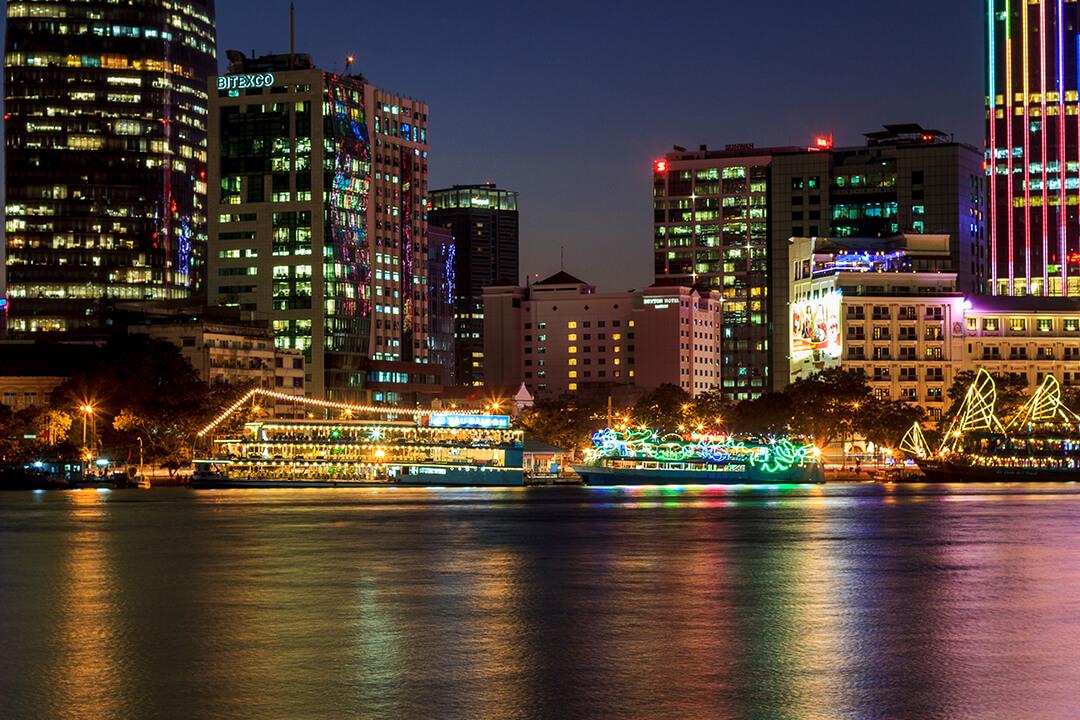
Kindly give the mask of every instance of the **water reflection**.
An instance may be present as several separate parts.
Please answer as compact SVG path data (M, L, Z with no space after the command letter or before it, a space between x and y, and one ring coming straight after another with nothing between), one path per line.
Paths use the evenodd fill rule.
M10 717L721 718L1070 717L1080 656L1080 560L1076 560L1080 490L1056 487L854 486L472 490L289 491L0 494L0 605L13 620L0 635L0 693Z
M121 610L112 564L111 541L108 530L109 510L106 493L92 490L65 492L70 502L69 524L62 543L58 543L60 568L55 587L56 594L51 600L56 622L47 629L53 634L53 654L43 670L52 706L50 716L75 718L92 717L105 719L126 717L124 700L128 690L119 617Z

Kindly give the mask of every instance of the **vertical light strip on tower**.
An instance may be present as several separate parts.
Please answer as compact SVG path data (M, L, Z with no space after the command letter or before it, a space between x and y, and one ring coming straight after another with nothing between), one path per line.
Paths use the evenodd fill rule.
M1042 286L1040 294L1046 295L1049 289L1048 272L1049 250L1048 196L1047 145L1047 83L1046 10L1047 0L1040 0L1039 5L1040 89L1040 147L1041 211L1042 259L1041 266ZM1031 293L1030 280L1028 292Z
M1009 274L1009 286L1004 295L1013 295L1013 250L1016 210L1013 206L1015 193L1013 170L1013 120L1015 116L1012 77L1012 20L1009 0L1005 0L1005 95L1004 99L1005 141L1005 160L1008 166L1009 176L1005 183L1010 202L1005 206L1005 235L1009 252L1008 260L1005 264L1005 269ZM994 261L999 261L995 256Z
M1022 172L1024 195L1024 239L1025 245L1024 262L1025 294L1030 293L1031 275L1031 241L1030 224L1031 220L1030 205L1030 81L1029 46L1029 20L1030 10L1025 4L1022 14L1022 26L1023 114L1023 124L1022 129L1023 141ZM1015 288L1010 293L1015 293Z
M1061 268L1061 295L1067 295L1067 263L1066 226L1067 209L1066 196L1066 157L1065 152L1066 138L1064 64L1065 26L1063 0L1058 0L1057 21L1055 37L1057 45L1058 134L1058 224L1059 228L1058 251Z
M988 12L987 23L988 33L988 122L989 140L988 144L989 176L989 202L987 207L990 221L990 266L991 270L990 293L997 294L997 240L996 173L997 148L996 135L996 92L995 21L995 0L987 0Z

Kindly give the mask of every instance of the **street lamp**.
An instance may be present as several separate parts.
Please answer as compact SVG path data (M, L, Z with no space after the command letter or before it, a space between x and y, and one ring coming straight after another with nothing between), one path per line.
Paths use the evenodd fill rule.
M94 410L92 406L88 405L84 405L79 408L84 414L83 417L83 428L82 443L85 447L86 443L86 430L87 416L92 414Z

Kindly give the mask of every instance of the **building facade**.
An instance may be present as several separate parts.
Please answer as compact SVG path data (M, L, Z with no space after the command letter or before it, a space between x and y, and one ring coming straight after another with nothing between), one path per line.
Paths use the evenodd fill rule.
M456 245L455 268L456 279L455 306L455 383L474 385L489 382L484 374L483 307L483 288L495 284L501 280L519 281L519 247L517 194L489 183L478 185L456 185L451 188L432 191L430 195L429 224L448 229L453 233Z
M986 178L989 202L990 286L995 295L1080 296L1080 125L1078 121L1078 29L1080 13L1076 2L987 0L985 17L987 60L986 113Z
M955 290L955 274L949 270L949 252L945 236L912 236L875 242L861 239L793 238L790 312L791 335L789 380L793 381L829 366L864 372L876 397L913 403L925 408L930 419L939 419L951 403L947 393L959 373L984 368L995 375L1022 375L1031 392L1051 373L1067 388L1080 388L1080 301L1063 298L968 296Z
M8 3L5 57L6 290L9 301L9 331L13 337L44 333L105 330L114 301L177 299L205 292L206 228L207 78L216 72L216 38L213 0L172 3L161 0L119 4L102 0Z
M360 75L340 75L317 69L308 55L280 55L251 59L230 50L230 74L212 79L210 110L210 302L268 314L278 347L303 351L307 369L306 388L310 396L335 400L397 403L419 401L419 395L437 390L441 370L429 364L426 311L428 278L426 225L427 105L380 90Z
M484 351L489 384L515 385L522 382L538 400L568 396L602 396L639 389L652 390L666 383L675 384L694 396L715 388L719 379L719 353L720 298L713 293L664 281L637 292L597 293L596 288L562 271L527 288L507 283L484 289Z
M888 237L906 233L947 234L958 285L971 294L983 291L986 256L983 227L982 154L978 149L952 141L940 132L912 124L886 126L883 131L867 134L864 146L833 148L824 140L819 147L758 148L731 144L723 150L674 151L654 165L655 274L683 284L700 284L723 297L721 386L728 400L747 399L787 385L786 363L789 341L786 318L789 301L789 238L803 236Z

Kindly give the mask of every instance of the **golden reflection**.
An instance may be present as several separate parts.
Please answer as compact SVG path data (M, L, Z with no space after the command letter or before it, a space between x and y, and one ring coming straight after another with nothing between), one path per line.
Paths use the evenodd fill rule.
M479 614L482 623L475 630L478 640L479 657L474 669L481 675L476 682L480 701L476 718L498 720L509 717L525 717L528 709L527 698L530 675L528 664L530 653L527 644L528 632L522 621L521 610L527 600L522 596L524 584L520 576L521 556L508 551L493 549L482 554L475 570L477 596L483 611Z
M59 592L62 596L57 599L58 619L56 626L57 658L49 672L56 678L53 688L57 716L109 719L122 717L120 705L127 690L117 634L117 595L106 521L108 517L107 493L93 490L82 490L66 493L73 505L72 513L75 523L69 540L64 546Z

